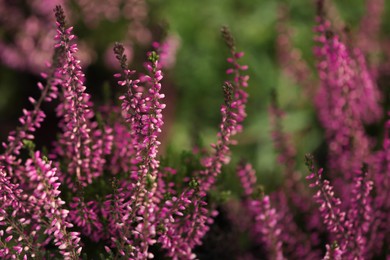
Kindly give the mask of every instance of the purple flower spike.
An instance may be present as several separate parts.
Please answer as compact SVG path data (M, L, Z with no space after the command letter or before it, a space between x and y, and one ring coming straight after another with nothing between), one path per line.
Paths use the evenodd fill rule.
M314 200L320 205L319 210L326 226L329 232L336 240L342 249L344 249L348 242L350 237L347 231L348 229L349 223L346 218L346 213L341 210L341 200L335 196L333 189L328 180L324 180L322 176L323 169L316 170L314 166L314 159L312 155L308 154L306 157L306 163L310 173L306 178L306 179L310 181L310 187L316 188L317 192L314 196Z
M69 228L74 227L70 222L66 221L69 211L63 208L65 202L59 197L60 193L59 187L60 185L59 178L57 174L57 169L53 167L51 162L41 156L40 152L36 151L33 155L34 156L26 161L26 170L30 182L36 185L34 192L30 198L30 203L34 205L35 210L33 214L32 218L42 225L47 225L44 233L49 236L54 236L54 244L59 248L60 252L64 257L64 259L78 259L82 249L79 244L80 238L80 234L77 232L69 232Z
M55 153L50 156L54 159L60 157L67 158L67 175L62 174L61 179L66 181L70 188L76 188L72 179L73 176L84 186L90 184L92 180L102 174L105 161L104 156L110 152L113 138L112 133L112 129L108 127L103 132L98 129L97 123L92 121L94 114L90 97L85 91L84 78L80 62L75 56L78 50L77 44L71 42L75 37L72 33L73 27L66 28L65 21L65 16L61 7L57 6L55 10L57 23L57 34L55 38L59 42L54 46L59 49L63 56L58 69L60 74L63 95L61 101L62 101L57 108L57 116L62 118L60 125L63 132L61 137L56 145Z
M245 200L245 204L248 211L254 219L252 231L254 236L260 244L265 244L269 258L280 260L284 259L282 248L283 244L281 237L282 237L279 221L280 217L276 211L271 205L269 196L265 196L261 189L259 194L257 189L255 193L254 191L256 187L256 173L250 164L240 164L237 169L237 174L241 182L242 187L244 187ZM257 197L260 195L260 198Z

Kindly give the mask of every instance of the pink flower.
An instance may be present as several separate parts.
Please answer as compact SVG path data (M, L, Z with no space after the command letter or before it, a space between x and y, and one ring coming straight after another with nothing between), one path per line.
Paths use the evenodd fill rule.
M59 188L60 184L57 174L57 169L51 166L51 162L47 162L46 159L42 158L40 152L36 151L33 155L34 156L26 161L26 171L29 179L32 185L37 185L32 195L29 199L35 210L32 217L36 221L41 225L46 225L44 233L49 236L48 240L51 240L53 236L55 245L60 249L60 253L64 256L65 259L75 259L80 255L81 247L79 244L80 238L78 232L69 232L69 228L73 227L73 225L66 221L69 211L63 208L65 202L60 197L60 192Z
M106 127L103 131L98 128L98 123L92 121L94 114L90 97L85 91L84 80L84 75L80 66L80 62L75 55L78 49L77 44L73 44L72 41L75 37L72 33L73 27L65 28L65 16L62 9L58 7L56 8L57 30L57 34L55 37L59 42L54 46L59 49L63 56L58 68L60 75L63 94L61 98L61 102L57 108L57 116L61 117L60 127L63 132L56 145L55 153L51 155L52 159L60 157L66 158L68 163L67 172L62 174L61 179L65 181L69 187L75 189L74 182L70 179L75 177L84 186L91 183L93 179L99 176L103 173L103 167L105 163L104 156L110 152L113 138L111 127Z

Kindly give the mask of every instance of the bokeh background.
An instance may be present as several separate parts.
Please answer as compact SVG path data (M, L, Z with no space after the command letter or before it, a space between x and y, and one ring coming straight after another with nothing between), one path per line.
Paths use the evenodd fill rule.
M237 137L239 145L233 148L234 162L244 158L252 163L261 177L261 182L269 188L278 184L281 166L276 163L276 156L270 136L268 109L272 90L276 91L280 107L286 111L282 127L291 134L293 143L297 148L298 167L303 170L303 155L308 152L318 153L320 162L324 151L323 132L316 118L312 103L313 95L308 89L316 89L315 60L312 50L314 45L315 1L309 0L278 1L274 0L243 1L239 0L200 0L194 1L172 0L97 0L93 1L79 0L0 0L0 140L4 142L8 133L18 125L17 119L21 114L22 108L29 107L28 97L39 95L36 84L41 78L38 73L45 70L45 61L51 58L55 23L52 10L57 3L64 5L69 23L74 26L80 49L79 56L82 61L86 75L86 87L97 106L115 98L124 90L117 87L112 75L118 68L111 51L114 42L121 41L127 45L132 67L140 71L147 51L152 49L152 42L169 39L175 47L171 66L166 69L163 85L167 106L165 132L162 137L163 143L162 154L179 155L183 149L190 151L196 145L207 145L215 140L220 118L219 108L223 100L221 85L229 78L225 73L229 52L220 35L220 26L227 25L235 36L237 49L246 53L241 62L248 65L250 78L248 91L250 95L244 132ZM352 34L361 28L360 22L366 11L364 0L344 0L331 3L332 16L340 27L347 27ZM281 62L280 36L289 35L289 43L299 54L307 70L305 75L306 86L288 75ZM47 146L55 139L56 123L55 104L43 105L48 118L37 136L38 147ZM384 42L390 33L390 2L386 2L379 36ZM380 84L383 92L387 97L386 78L382 78ZM372 59L385 59L384 55L376 58L374 49ZM379 134L374 125L372 134Z

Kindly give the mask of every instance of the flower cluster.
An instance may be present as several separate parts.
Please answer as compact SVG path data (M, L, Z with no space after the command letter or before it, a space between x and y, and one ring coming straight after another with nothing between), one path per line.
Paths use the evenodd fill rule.
M346 213L341 210L341 200L335 196L333 188L330 184L328 180L324 180L322 176L323 169L316 170L314 166L313 157L310 155L306 155L306 163L308 168L311 173L305 178L312 182L309 187L318 187L318 190L314 197L315 201L320 205L319 209L321 213L323 220L332 236L337 240L346 242L349 238L346 229Z
M247 195L246 207L248 208L248 212L253 216L254 220L253 229L252 231L256 239L265 244L266 248L271 259L275 259L280 260L285 259L282 250L282 241L280 237L281 233L278 222L280 218L275 209L271 206L270 197L263 194L263 191L260 190L260 194L255 194L254 191L256 183L256 178L255 173L250 164L243 164L238 167L237 172L244 190L246 197ZM260 196L260 199L251 197Z
M80 232L69 232L69 228L73 228L73 224L66 221L69 212L70 211L61 207L66 203L59 197L61 192L60 193L59 187L61 184L57 175L56 168L51 166L51 162L47 162L41 155L39 151L36 151L26 162L26 172L30 182L36 185L34 192L29 200L34 210L31 217L33 219L39 224L34 227L38 230L40 229L41 221L45 228L44 234L49 236L53 235L55 244L58 248L65 259L76 259L80 254L82 248L79 244L80 240ZM46 243L50 241L45 241Z
M367 46L380 46L374 38L355 46L348 39L349 35L339 32L326 15L324 2L320 0L315 33L318 80L304 81L304 74L311 69L293 48L288 27L280 28L279 49L279 58L286 71L309 93L316 91L314 103L319 121L324 129L327 152L326 162L317 168L311 155L306 156L309 185L305 185L297 162L299 153L291 133L286 133L282 122L286 113L278 104L275 91L269 108L271 136L282 175L281 183L268 187L259 186L256 171L252 165L241 160L231 177L232 146L237 144L236 135L243 131L248 99L247 89L249 77L246 73L248 66L240 64L245 53L236 51L235 40L226 26L220 31L229 51L227 79L222 85L224 101L220 109L221 118L215 142L208 148L199 147L181 157L179 162L160 156L166 105L163 70L173 68L179 41L171 37L161 43L153 43L154 51L147 52L144 73L133 66L123 44L114 44L114 55L119 65L114 77L122 93L116 102L108 102L101 106L93 103L85 84L85 78L73 29L66 24L65 13L61 6L55 6L56 29L53 58L42 75L47 84L39 83L40 97L29 97L31 109L23 109L19 127L10 133L0 154L0 258L5 259L78 259L82 258L121 259L149 259L153 258L188 259L202 258L204 249L211 246L215 252L229 246L230 258L245 259L370 259L387 257L390 240L390 120L385 121L382 146L376 144L366 131L367 124L379 123L382 116L382 95L376 84L380 65L367 58ZM116 19L121 7L137 20L133 24L142 32L131 37L149 40L149 31L143 31L143 13L137 13L134 9L147 11L143 1L114 1L112 5L104 1L98 6L79 0L80 9L87 14L86 25L97 26L101 15L110 20ZM34 142L38 131L45 119L42 103L56 100L59 132L56 141L48 148L38 149ZM223 178L236 182L243 191L232 195ZM372 3L383 4L380 0L368 0L368 15L381 12ZM369 24L373 31L378 29L378 19ZM372 33L361 29L359 38ZM272 183L261 177L262 184Z
M58 71L62 86L61 97L62 102L58 106L56 111L58 116L62 119L59 124L63 132L61 137L56 145L55 153L50 156L54 159L58 157L67 158L69 163L68 168L68 174L76 176L76 180L85 186L87 183L91 183L93 179L101 175L103 171L103 166L105 162L104 155L110 153L113 136L111 135L112 129L106 126L103 133L98 127L97 122L93 122L94 113L91 109L92 105L90 100L90 96L85 92L86 88L84 85L84 75L81 70L80 62L75 55L77 52L77 45L71 42L75 37L71 32L74 27L66 28L64 12L57 6L55 10L57 22L57 34L54 38L59 41L54 47L60 49L61 57L60 64L58 64ZM62 180L72 187L74 183L69 178L64 176Z

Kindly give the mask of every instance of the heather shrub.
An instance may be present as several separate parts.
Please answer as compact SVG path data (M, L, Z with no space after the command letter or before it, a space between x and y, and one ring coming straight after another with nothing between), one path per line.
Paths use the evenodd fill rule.
M390 228L390 184L388 99L383 81L389 73L387 40L380 38L384 0L367 0L359 29L351 29L344 23L332 2L318 0L313 8L316 12L312 36L314 43L312 57L307 59L294 44L293 28L289 26L290 6L283 4L277 6L275 53L283 78L302 88L301 94L318 126L297 132L286 130L286 119L291 111L282 105L283 92L275 88L268 96L268 117L269 141L276 156L274 163L280 174L258 174L264 171L248 147L235 145L245 141L245 130L256 124L244 122L252 105L263 101L251 99L247 92L262 84L249 79L252 71L248 66L242 49L226 25L220 29L226 50L224 78L220 83L219 115L214 138L202 138L203 126L193 130L189 142L192 149L180 151L168 141L177 135L170 106L177 108L170 97L174 78L169 75L184 68L175 67L179 42L178 37L163 32L147 14L148 6L145 1L100 1L96 6L81 0L68 1L54 7L51 1L31 1L26 4L27 13L6 1L0 4L0 14L15 10L18 19L1 19L7 37L1 38L0 55L3 65L36 73L40 70L39 95L24 98L30 103L22 110L18 126L3 139L0 159L0 257L6 259L232 259L389 259ZM85 68L93 67L94 37L78 39L72 23L99 35L108 23L115 26L124 25L128 34L117 36L126 43L106 42L97 48L99 53L105 53L105 65L112 73L107 80L104 102L94 100L86 86ZM40 143L49 113L56 115L55 126L47 130L51 143ZM313 131L324 134L315 141L314 149L300 156ZM200 119L211 107L196 110ZM203 101L194 101L191 105L199 105ZM24 57L28 52L32 53L28 60ZM98 78L103 75L89 74Z

